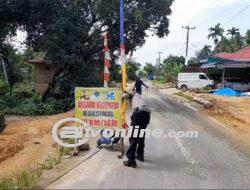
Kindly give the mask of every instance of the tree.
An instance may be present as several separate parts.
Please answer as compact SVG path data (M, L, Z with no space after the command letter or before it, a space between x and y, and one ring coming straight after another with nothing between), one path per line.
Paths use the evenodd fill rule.
M23 81L27 72L27 71L23 65L22 55L18 54L16 50L12 45L10 45L4 44L4 51L2 51L2 58L0 58L4 61L5 65L6 73L5 73L7 76L8 82L11 88L15 85L15 83Z
M205 45L201 50L196 53L196 57L200 60L205 59L209 58L207 57L210 56L212 54L212 50L210 49L213 48L209 45Z
M162 70L163 68L165 78L167 82L176 82L177 77L180 72L181 72L184 67L185 63L185 58L182 56L177 56L171 55L166 59L165 59L162 65Z
M234 38L229 38L231 39L224 38L220 41L215 49L216 52L226 52L230 53L235 52L243 48L244 46L244 39L240 34L236 34Z
M212 38L213 39L216 46L217 46L217 45L219 41L219 38L220 36L222 40L223 36L223 35L225 31L224 29L219 26L222 24L218 23L215 27L210 27L209 30L210 34L208 35L208 39Z
M248 30L246 34L245 41L246 45L249 46L250 44L250 30Z
M227 30L227 35L231 35L231 37L233 40L236 35L240 35L239 29L235 27L232 27L232 29Z
M171 56L166 57L168 58L164 60L164 64L178 63L181 64L185 65L185 57L181 56L169 55Z
M0 35L2 36L0 43L3 42L10 33L14 35L17 28L21 28L27 32L28 36L28 45L33 47L37 51L46 52L47 58L57 65L60 71L55 78L55 84L59 82L69 93L74 91L74 86L95 86L102 85L102 71L103 67L101 63L103 62L103 33L107 31L109 34L109 46L111 50L111 55L114 60L118 57L119 41L119 1L115 0L98 0L55 0L51 1L45 0L34 1L22 0L1 0L0 18L3 19ZM168 35L169 20L168 17L171 13L171 6L174 0L125 0L125 13L126 53L134 51L136 47L141 46L145 43L146 31L150 30L159 37L163 37ZM112 67L115 67L115 61L112 61ZM114 71L117 69L110 69Z
M143 70L147 72L149 76L152 76L153 75L155 70L154 66L150 63L146 63L146 64L143 69Z
M136 78L136 71L140 69L141 65L134 60L133 58L130 58L126 60L127 74L128 80L135 80Z
M196 57L191 57L188 61L188 65L193 65L198 64L200 60Z
M136 76L141 78L145 78L149 75L148 74L145 70L141 69L138 69L136 72Z

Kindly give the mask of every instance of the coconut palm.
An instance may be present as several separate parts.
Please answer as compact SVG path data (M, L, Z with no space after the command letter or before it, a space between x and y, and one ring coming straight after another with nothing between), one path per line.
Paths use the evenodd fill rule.
M231 37L233 40L235 36L240 34L239 29L235 27L232 27L232 29L227 30L227 35L231 35Z
M213 39L216 46L217 46L217 45L219 41L219 37L223 38L223 35L225 31L224 29L219 26L222 24L218 23L215 27L211 27L209 28L210 34L208 35L208 39L212 38Z
M210 56L212 53L211 47L212 48L210 45L204 45L204 46L201 50L196 53L196 57L200 60L203 59L207 59L209 55Z

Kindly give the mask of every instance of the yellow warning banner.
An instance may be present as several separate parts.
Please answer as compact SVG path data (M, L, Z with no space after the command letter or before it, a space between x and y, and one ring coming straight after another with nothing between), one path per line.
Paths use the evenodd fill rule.
M120 89L112 88L75 88L75 117L83 121L88 124L88 126L95 128L104 128L111 129L122 128L122 119L121 115L122 105L122 92Z

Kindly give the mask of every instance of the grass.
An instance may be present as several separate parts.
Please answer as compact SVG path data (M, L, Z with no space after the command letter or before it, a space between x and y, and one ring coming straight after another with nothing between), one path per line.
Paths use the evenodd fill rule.
M75 150L73 148L69 148L60 146L59 149L59 153L60 157L70 155L72 155L72 152ZM66 142L69 144L74 144L75 143L75 139L68 139Z
M193 97L186 94L182 92L175 94L180 97L184 98L188 100L192 101L195 99Z
M152 83L155 84L159 84L157 85L161 84L164 84L164 81L162 80L153 80Z
M34 169L23 170L19 171L8 177L3 177L5 178L0 179L0 189L29 189L36 188L36 186L39 181L41 176L42 176L43 170L49 170L53 168L61 162L61 156L63 156L63 153L66 153L65 149L62 153L60 149L57 153L58 154L49 155L45 162L39 165Z
M41 165L41 169L44 170L49 170L53 168L57 165L60 164L61 160L61 156L59 155L49 155L45 162Z
M35 188L35 187L39 180L42 174L42 170L41 169L37 169L32 171L30 170L24 170L19 172L15 174L10 177L7 177L0 179L0 189L28 189Z

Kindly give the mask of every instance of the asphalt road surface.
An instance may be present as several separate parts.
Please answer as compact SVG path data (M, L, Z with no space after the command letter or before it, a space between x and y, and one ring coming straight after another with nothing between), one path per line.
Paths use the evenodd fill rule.
M86 161L54 183L49 186L48 189L150 189L164 189L162 188L175 189L185 188L192 189L199 189L203 188L208 189L228 188L226 189L238 188L243 189L250 188L250 158L243 151L239 151L228 136L223 134L223 127L212 119L199 113L195 110L190 108L175 101L165 95L160 94L156 91L151 89L148 93L144 92L144 97L147 103L152 110L152 119L148 129L162 129L167 134L170 130L179 131L199 131L199 138L150 138L146 139L146 146L145 163L138 162L138 169L127 168L122 165L122 160L117 159L118 153L107 150L102 150L90 159Z

